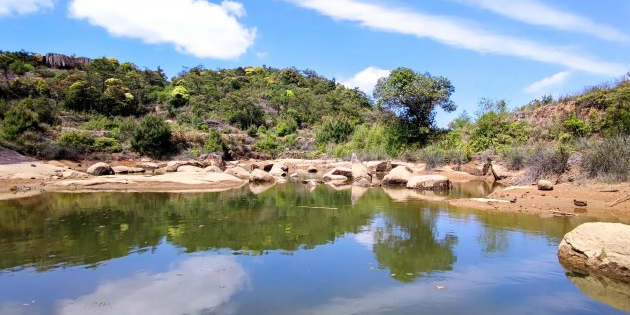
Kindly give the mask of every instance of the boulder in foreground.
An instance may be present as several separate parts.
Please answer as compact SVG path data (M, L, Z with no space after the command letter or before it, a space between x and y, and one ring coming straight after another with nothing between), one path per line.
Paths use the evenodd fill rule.
M407 185L408 181L412 178L413 172L410 168L406 166L400 165L393 169L383 178L382 185L389 185L393 186L398 185Z
M114 175L115 173L113 169L107 164L102 162L98 162L87 169L87 173L91 175L97 176L110 175Z
M249 179L250 182L255 183L273 183L276 181L275 177L268 173L264 171L259 169L256 169L251 172Z
M560 261L565 268L582 272L588 274L595 274L622 281L630 282L630 226L618 223L584 223L565 235L559 246L558 255Z
M406 187L411 189L426 190L433 190L446 191L450 190L451 186L451 182L447 177L440 175L423 175L421 176L413 176L407 183Z

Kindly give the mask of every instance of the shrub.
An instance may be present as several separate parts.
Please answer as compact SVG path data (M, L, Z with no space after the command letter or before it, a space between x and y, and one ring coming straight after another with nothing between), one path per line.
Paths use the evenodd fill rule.
M510 148L506 150L501 154L502 159L506 164L507 169L512 171L516 171L520 170L524 168L528 159L528 152L523 148Z
M589 128L587 123L579 119L575 115L571 115L568 119L563 122L563 126L565 130L574 136L581 137L586 136L590 134Z
M92 151L109 153L120 152L122 151L122 147L121 143L117 140L113 138L104 137L100 137L95 139L93 144L91 148Z
M226 145L223 140L220 133L215 129L210 130L207 138L204 144L204 153L218 153L223 154L226 150Z
M276 128L276 135L280 137L295 133L296 132L298 127L296 121L291 118L286 118L281 120L278 124Z
M527 160L526 164L528 169L522 181L533 182L545 177L561 175L563 173L567 170L567 162L570 154L566 148L562 146L555 148L541 146L534 149L534 150Z
M255 144L254 147L257 151L260 151L268 153L274 156L277 154L278 147L278 143L276 138L273 136L265 136L263 139Z
M425 163L425 170L433 170L446 164L446 152L443 150L433 146L429 146L422 149L419 153L419 157L421 161Z
M319 130L316 135L316 141L318 145L324 145L330 142L337 143L341 143L346 141L351 136L354 131L354 127L349 117L345 115L341 115L338 117L334 117L328 116L323 118L322 124Z
M25 107L23 106L14 106L6 112L0 126L2 129L2 133L6 138L10 140L14 140L17 136L26 131L34 131L39 128L38 123L37 115Z
M93 137L88 134L84 132L72 131L66 131L61 134L57 141L58 145L72 149L80 153L84 153L90 150L94 144L95 141Z
M583 151L581 167L586 174L591 178L596 178L608 182L622 182L630 180L630 137L617 137L615 138L597 140L587 143Z
M155 158L159 158L172 151L171 132L170 126L161 118L154 114L149 114L140 120L139 125L136 127L131 136L131 146L134 151L140 154L149 156Z

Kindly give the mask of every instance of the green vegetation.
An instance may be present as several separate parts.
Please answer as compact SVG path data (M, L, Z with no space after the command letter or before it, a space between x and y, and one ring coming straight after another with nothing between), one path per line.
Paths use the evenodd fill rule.
M277 69L261 66L230 69L210 70L201 65L185 69L169 81L162 70L139 69L135 64L104 57L95 59L74 69L55 69L44 66L42 56L33 53L0 51L0 140L2 144L26 154L49 158L85 158L92 154L124 152L161 158L179 154L191 157L210 152L223 153L225 158L241 158L255 152L272 156L327 157L349 158L353 152L365 159L399 158L427 163L428 169L447 164L461 165L480 156L498 158L511 170L529 169L530 178L555 176L567 169L566 160L577 150L587 157L621 154L602 143L619 141L630 134L630 74L616 82L589 88L582 93L556 100L545 95L511 111L506 100L480 98L474 117L464 112L443 130L434 125L437 107L450 113L457 108L450 98L455 90L449 79L400 67L378 81L372 99L357 89L350 89L311 70ZM592 158L586 167L589 176L614 181L626 180L627 176L613 168L595 163L604 159ZM617 157L617 165L626 160ZM542 169L536 165L547 164Z

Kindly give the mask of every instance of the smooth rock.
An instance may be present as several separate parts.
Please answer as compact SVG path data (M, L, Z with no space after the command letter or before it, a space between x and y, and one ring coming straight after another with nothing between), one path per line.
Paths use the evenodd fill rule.
M357 156L353 152L352 157L352 178L354 183L366 187L370 186L372 181L372 177L367 167L359 160Z
M171 161L167 164L166 169L167 172L177 172L178 168L182 166L194 166L203 168L205 166L200 162L192 160L188 160L190 161Z
M253 170L249 177L249 181L253 183L275 183L276 181L275 177L268 173L264 171L259 169L254 169L256 170Z
M209 173L222 173L222 170L217 166L209 166L204 169L204 172Z
M114 169L115 174L127 174L144 173L146 170L142 168L136 167L118 166L112 167L113 171Z
M343 182L348 181L351 177L352 179L352 169L347 168L343 167L335 167L329 171L324 174L322 179L326 182L330 182L332 181L339 182Z
M553 190L554 186L552 182L547 180L540 180L537 182L537 186L538 190L545 191L549 191Z
M224 171L225 174L228 174L243 180L249 180L250 178L250 173L244 169L240 167L232 167L234 168L229 168Z
M559 260L565 268L577 270L581 271L587 274L596 274L623 281L630 282L630 226L618 223L584 223L565 235L559 246L558 253Z
M177 170L177 172L188 173L199 173L203 172L204 169L200 167L189 165L182 165L184 166L180 166Z
M382 181L382 185L389 185L393 186L398 185L407 185L408 181L412 178L413 172L408 166L400 165L393 169L384 177Z
M275 163L269 171L269 174L273 176L284 177L287 175L288 168L284 163L280 162L281 163Z
M113 169L107 164L103 162L99 162L87 168L87 173L91 175L97 176L108 175L114 175L115 173Z
M447 177L440 175L423 175L421 176L412 176L407 183L406 187L411 189L426 190L449 190L452 186L450 181Z
M137 163L136 167L141 168L145 170L153 171L154 170L160 167L155 163L149 162L143 162L138 164Z

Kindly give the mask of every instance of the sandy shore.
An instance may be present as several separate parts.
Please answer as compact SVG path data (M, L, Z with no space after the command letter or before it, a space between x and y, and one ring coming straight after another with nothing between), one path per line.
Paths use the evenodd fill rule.
M34 160L5 151L0 153L0 200L32 196L47 191L69 192L98 191L150 192L213 191L222 191L243 186L249 182L223 173L189 172L131 175L91 176L84 172L91 162L52 161L46 162ZM546 216L570 215L580 215L585 213L589 215L610 218L625 222L630 222L630 201L624 202L611 206L613 202L630 194L630 187L629 183L617 184L602 184L596 183L580 185L569 183L555 185L552 191L539 191L536 186L512 187L500 188L484 198L473 198L449 200L451 206L492 211L538 214ZM349 162L293 160L280 160L290 167L289 172L304 172L310 166L315 166L320 176L326 170L335 166L351 167ZM457 182L488 179L462 172L455 171L447 166L430 173L443 175ZM252 164L269 165L275 161L243 161L234 163L250 170ZM409 164L416 174L426 174L423 164ZM399 190L391 190L396 197L402 198L414 192L405 193ZM447 202L440 198L435 198L424 193L421 197L426 199ZM574 200L587 201L587 206L576 206ZM124 165L133 164L132 160L113 164Z

